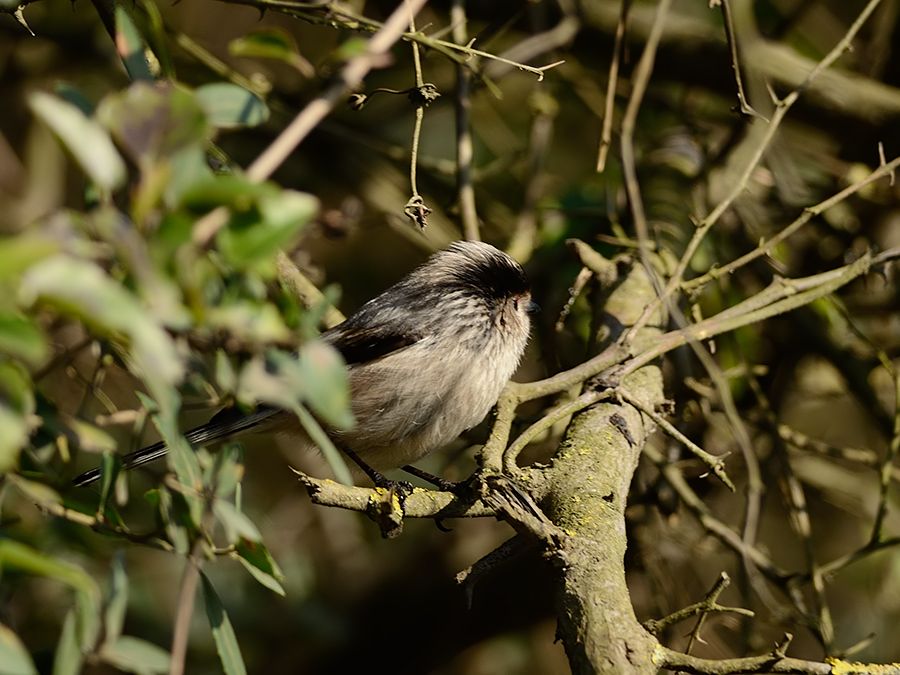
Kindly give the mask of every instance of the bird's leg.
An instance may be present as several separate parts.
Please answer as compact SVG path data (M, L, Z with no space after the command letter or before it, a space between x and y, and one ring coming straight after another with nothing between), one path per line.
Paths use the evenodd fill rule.
M364 461L354 451L341 446L342 451L359 466L381 492L376 499L370 500L366 510L367 515L378 525L384 538L395 538L402 532L403 519L405 514L405 503L408 496L412 494L414 488L411 483L404 481L395 481L389 479Z
M406 481L397 481L389 479L364 461L357 453L345 447L340 448L370 479L377 487L393 491L397 494L402 503L408 495L412 493L413 489L412 484Z
M463 484L447 480L411 465L404 465L402 470L431 484L443 491L455 493Z

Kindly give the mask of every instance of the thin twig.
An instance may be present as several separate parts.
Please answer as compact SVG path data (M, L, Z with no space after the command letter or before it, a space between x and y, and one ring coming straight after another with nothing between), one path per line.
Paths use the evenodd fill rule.
M813 542L812 526L804 489L794 470L785 443L777 436L774 442L779 453L783 491L789 512L791 527L802 542L811 581L816 608L815 631L827 653L832 653L834 634L833 623L825 591L825 579L816 557ZM774 421L776 417L768 398L763 391L756 377L749 375L748 382L764 415L769 419Z
M534 115L529 136L527 176L521 209L517 217L514 232L505 250L509 255L520 262L527 262L533 254L537 243L538 223L537 205L544 191L546 180L544 168L547 154L553 137L554 121L559 106L554 99L542 92L536 92L532 99Z
M837 290L866 273L873 267L900 258L900 247L886 250L876 255L867 254L850 264L808 277L776 281L766 289L708 319L664 334L648 345L632 345L637 354L629 357L630 351L619 344L612 344L599 354L577 366L542 380L526 383L511 383L501 396L498 406L498 415L511 415L508 406L514 409L519 403L558 393L599 374L605 372L620 378L665 354L693 340L705 340L767 318L796 309ZM493 452L502 453L503 449L494 447L502 440L505 445L506 436L492 436L485 447L491 447Z
M895 369L894 378L895 409L893 434L890 445L883 462L880 473L880 487L879 504L875 519L871 536L870 543L877 543L884 539L884 526L888 511L889 496L888 492L894 467L894 462L900 451L900 369Z
M476 241L480 240L479 225L471 173L472 173L473 147L470 120L471 99L470 94L471 77L470 70L461 64L456 64L456 86L455 99L456 121L456 173L458 200L464 235L467 240ZM453 0L450 14L454 41L461 44L467 43L467 21L465 9L465 0Z
M279 279L300 301L307 308L314 307L327 301L322 293L297 267L287 254L279 252L276 259L277 271ZM346 317L334 306L329 304L325 310L323 322L328 329L343 322Z
M679 468L670 462L656 449L647 444L642 452L656 465L663 477L676 493L685 506L708 532L734 551L752 560L755 566L769 579L780 584L795 576L780 567L759 548L755 546L748 546L737 532L713 514L708 506L690 486Z
M641 401L633 397L627 392L620 388L616 393L623 401L630 404L649 417L669 435L687 448L710 469L729 490L735 492L735 486L725 471L724 457L718 457L706 451L687 437L664 417L651 408L647 406Z
M724 590L730 583L730 578L724 570L713 586L702 601L695 603L657 620L647 620L643 625L651 634L658 635L664 630L669 627L698 614L702 615L691 634L692 639L699 634L699 630L708 613L723 612L735 613L749 617L755 616L753 611L743 608L723 606L718 604L718 598ZM687 649L688 653L691 648L690 643Z
M752 117L762 117L749 103L745 94L742 80L736 36L734 26L733 18L730 5L730 0L718 0L723 17L726 38L729 48L732 66L735 78L738 102L738 110L744 115Z
M507 474L514 475L518 472L517 458L526 447L540 434L554 426L557 422L601 401L611 398L614 394L613 390L606 390L600 391L591 389L573 400L565 402L550 410L539 420L524 430L508 448L503 455L504 469Z
M411 196L404 208L404 214L423 231L427 225L427 217L431 211L418 191L417 184L417 162L421 130L424 117L424 109L428 103L424 90L425 85L423 75L418 43L411 42L415 74L415 120L410 151L410 171ZM411 13L409 20L410 33L415 33L415 24L413 15Z
M203 544L203 537L198 535L194 542L190 555L186 558L178 595L177 608L173 630L169 675L182 675L185 671L185 660L189 637L189 633L202 561L200 554Z
M378 21L356 13L347 5L330 2L310 3L294 2L290 0L220 0L230 4L248 5L261 10L271 8L312 23L326 24L330 26L340 25L349 30L368 32L380 31L387 23L383 24ZM441 53L464 64L469 62L475 56L505 64L521 71L535 74L541 82L546 71L565 63L561 60L542 66L531 66L500 55L496 55L472 47L474 40L464 45L427 35L420 32L411 31L402 33L401 38L409 42L415 42Z
M596 169L597 173L604 172L608 153L612 138L612 129L614 113L614 103L620 63L623 50L624 36L627 29L627 19L632 0L622 0L619 19L616 27L612 58L609 69L603 122Z
M688 644L685 649L685 653L689 655L694 645L698 641L703 642L700 634L708 616L710 609L702 606L699 612L699 616L689 636ZM700 603L714 606L718 597L730 583L730 579L726 573L722 572L719 578L708 593L705 603ZM741 613L745 616L748 615Z
M653 26L632 79L632 91L622 121L621 139L620 144L625 186L633 219L633 223L638 241L641 261L649 277L657 285L658 277L649 259L651 244L640 188L637 178L634 147L634 132L636 127L638 113L654 67L656 53L662 34L666 16L671 5L671 0L660 0L654 19ZM637 334L638 326L634 326L626 333L632 337Z
M758 258L769 253L782 242L794 234L811 220L859 191L865 187L887 175L892 176L894 171L900 166L900 155L888 163L882 162L881 166L870 173L867 177L848 186L839 192L813 206L805 208L800 216L772 237L762 242L753 250L726 264L712 268L706 273L693 279L687 280L682 283L682 288L686 290L693 290L711 281L731 274L738 269Z

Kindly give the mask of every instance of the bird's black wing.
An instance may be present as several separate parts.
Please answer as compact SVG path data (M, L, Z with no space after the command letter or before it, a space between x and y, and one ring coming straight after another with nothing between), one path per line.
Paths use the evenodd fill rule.
M398 330L396 326L383 325L354 325L347 321L324 333L322 337L339 351L349 366L359 365L379 359L418 342L423 336L416 331L408 330Z

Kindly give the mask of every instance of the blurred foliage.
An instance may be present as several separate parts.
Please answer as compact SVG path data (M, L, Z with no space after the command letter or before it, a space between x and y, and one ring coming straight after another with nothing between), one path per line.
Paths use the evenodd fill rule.
M552 589L536 561L515 564L478 585L470 611L452 576L509 535L495 522L460 522L446 535L427 523L410 523L402 540L387 544L357 515L310 507L287 464L321 473L340 469L267 439L192 453L180 431L227 404L273 403L341 425L350 424L345 375L339 356L315 337L325 306L305 308L277 275L276 252L284 250L314 282L340 281L348 311L398 278L428 252L458 238L453 93L457 59L442 48L424 49L424 75L444 95L427 109L419 155L419 189L433 212L423 236L405 218L413 108L406 96L371 96L363 109L340 108L310 136L270 183L251 183L240 173L363 44L372 19L388 16L393 2L347 3L347 15L301 4L282 13L223 3L40 1L23 6L32 38L10 13L0 15L0 440L0 673L166 672L181 575L189 557L206 563L200 584L208 621L192 625L187 673L351 672L359 669L473 674L565 672L565 657L553 640ZM544 311L519 379L534 379L580 363L594 347L597 318L592 292L569 297L580 266L564 243L577 236L608 256L635 246L620 165L612 157L604 173L594 172L618 3L519 2L469 3L468 35L478 48L536 65L566 59L542 79L490 59L471 58L475 193L483 238L520 254ZM898 286L892 277L869 277L839 296L715 341L715 351L759 456L766 488L758 540L781 564L798 570L864 547L879 500L877 469L890 441L893 394L886 368L900 353ZM896 155L900 62L895 49L897 2L886 2L837 69L847 78L802 98L743 192L692 261L694 275L751 250L813 204L866 176L878 163L877 140L889 159ZM721 200L760 141L761 125L734 113L734 83L718 13L704 3L677 2L637 124L639 177L654 241L661 253L680 255L700 218ZM649 465L635 480L628 571L638 617L657 617L698 600L723 568L740 580L735 601L758 612L751 625L727 615L709 619L699 652L711 656L769 647L793 621L781 598L756 597L737 560L693 523ZM899 244L898 187L881 180L824 213L766 257L688 298L688 316L710 316L782 276L800 276L833 268L863 250ZM809 595L810 618L791 648L813 659L861 644L869 660L900 660L891 629L900 619L900 558L889 548L839 572L824 595ZM855 16L855 3L766 0L737 12L750 100L767 115L767 85L784 94L800 57L817 61L834 46ZM673 354L666 367L677 427L715 454L737 453L734 435L709 377L686 351ZM703 469L662 436L657 443L685 472L719 518L740 523L742 501L701 476ZM653 3L635 2L614 113L620 122ZM409 45L401 42L363 88L404 90L415 82ZM117 474L117 455L161 437L171 446L167 469ZM426 468L462 479L473 463L462 442L454 452L428 458ZM196 222L218 207L228 208L228 221L207 247L192 239ZM798 537L789 474L801 483L814 537ZM434 3L416 22L429 33L451 25L448 3ZM72 476L99 463L106 479L94 492L70 488ZM528 451L530 459L547 459L563 431L557 428ZM896 486L891 484L886 532L898 533ZM728 472L744 491L748 478L735 458ZM825 635L822 600L835 629ZM571 311L557 329L558 313L571 300Z

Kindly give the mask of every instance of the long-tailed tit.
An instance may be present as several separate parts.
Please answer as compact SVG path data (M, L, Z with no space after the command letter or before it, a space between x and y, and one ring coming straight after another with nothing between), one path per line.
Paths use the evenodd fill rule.
M370 301L342 323L321 336L341 353L348 366L352 409L356 422L350 430L328 430L336 445L375 470L368 474L377 478L377 471L404 466L443 446L483 420L517 367L530 334L530 314L536 310L525 274L517 262L491 245L479 242L457 242L436 253L406 277ZM246 415L234 409L223 411L207 423L184 435L194 448L252 431L295 431L303 445L312 445L291 413L265 405ZM125 456L121 464L128 470L165 455L165 443L157 443ZM74 479L75 486L89 485L101 476L96 468Z

